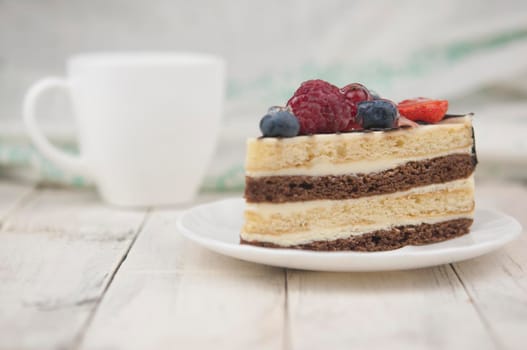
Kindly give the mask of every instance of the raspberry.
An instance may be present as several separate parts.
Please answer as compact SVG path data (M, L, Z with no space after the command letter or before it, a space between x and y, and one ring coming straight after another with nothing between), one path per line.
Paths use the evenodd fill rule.
M293 113L298 119L300 123L300 135L319 133L331 133L350 130L355 121L352 115L350 105L346 103L345 98L336 86L322 80L310 80L301 84L301 85L287 103Z
M363 85L359 83L352 83L340 89L340 91L344 94L346 98L349 102L357 104L362 101L373 100L372 96L369 90Z
M357 117L358 105L360 102L373 100L373 97L369 90L366 87L359 83L352 83L340 89L341 93L345 96L347 102L350 106L353 119L353 123L350 127L354 129L361 129L360 122L356 121Z
M397 106L400 114L412 121L421 121L431 123L436 123L442 120L448 109L448 100L437 100L420 97L418 98L405 100L400 102Z

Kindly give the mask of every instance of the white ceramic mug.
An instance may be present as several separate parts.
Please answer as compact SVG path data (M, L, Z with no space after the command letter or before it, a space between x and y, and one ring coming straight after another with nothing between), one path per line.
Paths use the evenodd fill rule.
M225 65L221 58L207 55L174 53L94 53L77 55L67 61L67 78L50 77L40 80L31 87L25 96L23 114L28 133L38 150L46 157L65 171L86 176L94 181L102 197L109 203L121 206L154 206L175 204L191 200L198 190L213 154L217 137L224 98L225 82ZM62 88L70 97L78 128L80 155L76 156L66 153L52 145L37 126L35 108L38 97L47 89Z

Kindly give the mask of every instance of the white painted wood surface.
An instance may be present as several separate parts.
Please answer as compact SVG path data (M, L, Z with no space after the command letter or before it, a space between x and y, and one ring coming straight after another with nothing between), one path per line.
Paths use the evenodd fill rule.
M175 224L181 209L125 212L101 205L94 193L51 189L33 189L0 182L0 349L232 349L342 349L357 348L380 349L524 349L527 342L527 240L526 235L499 251L480 258L456 264L418 270L378 273L325 273L278 269L234 260L205 250L183 239L177 232ZM478 183L477 203L482 206L494 206L516 217L527 227L527 188L519 185Z
M18 184L9 184L0 182L0 228L3 224L3 222L8 213L15 208L15 206L21 202L25 196L27 196L32 192L33 188L32 186L26 186Z
M272 349L281 348L284 332L284 306L285 300L284 271L280 269L238 261L201 249L178 235L175 224L178 214L166 212L152 215L102 303L83 343L83 349L163 349L167 348L182 349Z
M85 328L114 272L129 248L145 216L143 212L123 212L107 208L101 204L92 192L73 192L62 190L45 190L33 193L4 219L0 237L0 349L64 349L73 348Z
M486 331L457 278L448 264L436 268L380 273L343 273L335 274L294 271L288 272L289 307L291 338L292 349L348 349L350 345L358 349L414 349L494 349L490 335Z
M527 187L516 185L479 184L477 191L477 203L482 206L495 207L517 218L522 225L524 232L520 239L507 245L505 248L486 256L453 265L482 320L501 348L510 349L527 349L527 234Z

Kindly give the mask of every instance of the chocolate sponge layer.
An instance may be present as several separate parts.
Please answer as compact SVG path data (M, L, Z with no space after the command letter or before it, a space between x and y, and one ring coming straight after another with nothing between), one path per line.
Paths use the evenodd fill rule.
M253 203L264 202L278 203L325 199L337 200L357 198L367 196L386 194L408 190L414 187L423 186L466 178L472 174L477 162L475 155L465 154L454 154L421 161L412 161L391 169L374 173L345 175L313 176L282 176L246 177L245 196L246 200Z
M329 241L316 241L309 243L285 247L270 243L255 241L246 241L241 238L241 244L246 244L264 247L275 248L283 248L307 250L322 251L381 251L397 249L407 245L421 245L439 242L454 238L468 233L473 220L468 218L461 218L433 224L427 224L399 226L388 230L380 230L348 238Z

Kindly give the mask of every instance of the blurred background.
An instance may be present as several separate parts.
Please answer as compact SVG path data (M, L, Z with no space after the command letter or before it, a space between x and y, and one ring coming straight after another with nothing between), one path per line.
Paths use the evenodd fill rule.
M481 162L478 177L527 180L527 1L523 0L364 1L336 0L316 1L282 0L253 1L179 0L0 0L0 177L29 181L39 180L53 183L80 186L90 185L77 177L62 173L34 152L24 132L21 120L21 104L24 93L35 80L48 75L64 75L66 57L79 52L127 50L169 50L206 52L223 56L228 64L228 90L222 130L216 156L203 186L208 191L240 190L243 186L243 166L246 137L259 135L258 121L270 105L283 105L302 81L319 77L340 86L358 81L393 101L418 96L450 99L450 113L474 112L478 150ZM54 142L75 150L75 125L66 96L50 93L43 101L40 123Z

